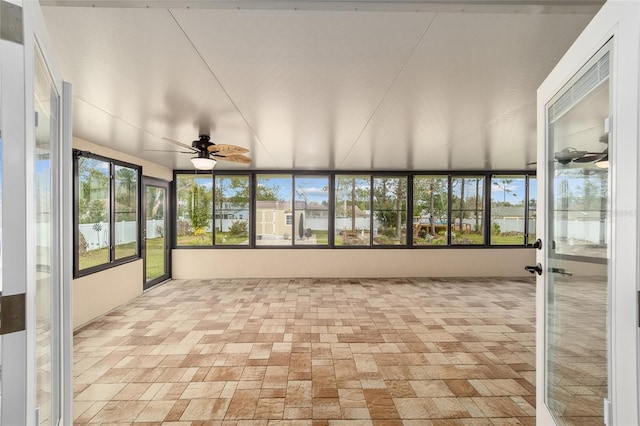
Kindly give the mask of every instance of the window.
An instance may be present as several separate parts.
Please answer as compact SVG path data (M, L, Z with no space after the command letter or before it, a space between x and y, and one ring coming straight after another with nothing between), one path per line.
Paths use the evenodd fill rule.
M138 192L137 194L138 182L138 175L137 170L115 164L115 213L115 258L120 259L136 255L137 251L136 236L138 235L137 208Z
M256 245L269 245L288 246L292 245L293 221L287 221L285 216L293 214L292 205L292 175L256 175L256 235Z
M329 215L329 180L328 176L294 176L295 197L294 214L292 216L294 220L294 245L309 245L324 246L328 245Z
M297 173L223 171L219 174L201 174L197 172L177 171L175 175L176 205L176 247L244 246L249 247L408 247L419 248L457 246L482 247L524 247L532 245L536 237L536 178L525 171L518 173L498 173L484 172L449 174L441 172L411 174L398 172L360 173L303 172ZM116 169L116 197L120 200L116 214L119 223L132 215L131 204L127 202L127 189L132 187L129 177ZM602 186L602 178L593 172L593 176L580 177L581 181L568 187L594 192ZM93 192L87 192L87 197L100 197L101 177L95 171L92 182ZM131 248L123 244L118 250L126 255ZM114 233L122 232L117 223ZM588 184L578 184L588 180Z
M213 233L212 229L213 219L213 205L212 201L213 191L213 180L211 175L189 174L177 174L175 178L176 186L176 200L177 206L176 211L177 215L176 240L178 246L211 246L213 243Z
M336 175L335 180L335 220L334 225L336 234L335 241L335 246L366 246L370 245L371 214L371 179L369 175Z
M140 167L84 152L75 151L74 173L75 177L75 243L74 270L77 277L134 259L139 258L140 252L139 236L140 232L139 203Z
M529 176L528 179L529 184L528 187L528 207L527 211L528 215L527 243L528 245L532 245L536 241L537 237L537 230L536 226L537 214L537 178Z
M526 180L525 176L504 175L493 175L491 178L491 214L490 237L490 244L495 245L521 245L525 244L526 204Z
M449 229L451 241L451 245L484 245L483 216L484 207L483 205L484 195L484 176L457 176L452 178L451 183L451 222Z
M373 180L373 207L374 229L373 245L405 245L407 240L406 232L407 194L407 177L377 176Z
M215 245L249 245L249 240L250 196L249 185L250 180L248 175L228 175L224 176L215 175L215 182L214 206L215 216Z
M416 246L440 246L447 245L448 215L448 176L415 176L413 182L413 244Z
M555 255L561 255L589 257L607 259L608 205L608 169L581 166L581 168L564 168L556 171L553 199L554 207L554 231Z

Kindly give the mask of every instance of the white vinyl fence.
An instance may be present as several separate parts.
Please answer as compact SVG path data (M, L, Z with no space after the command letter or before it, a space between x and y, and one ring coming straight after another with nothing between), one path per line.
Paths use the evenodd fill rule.
M109 243L109 225L106 223L90 223L86 224L79 224L79 232L83 235L87 245L87 251L107 247ZM136 241L137 229L135 221L123 221L115 223L115 243L119 245L134 242ZM164 220L160 219L154 219L146 221L146 238L153 238L161 237L165 235L164 224Z

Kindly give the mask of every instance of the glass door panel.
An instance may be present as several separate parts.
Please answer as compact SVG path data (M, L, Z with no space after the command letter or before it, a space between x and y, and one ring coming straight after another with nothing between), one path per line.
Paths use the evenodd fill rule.
M35 205L36 307L36 380L37 389L36 400L40 424L50 424L57 416L59 411L53 397L59 393L54 387L57 380L53 380L52 361L57 351L55 335L57 331L52 314L54 309L58 283L55 279L53 260L55 250L53 234L53 212L51 207L54 203L53 196L56 189L52 183L52 170L53 152L58 142L58 113L59 97L40 51L36 46L35 54L34 83L34 106L36 111L35 130L35 176L34 181Z
M168 245L166 230L168 230L167 213L167 206L168 184L163 182L153 183L149 183L150 179L145 177L145 237L144 241L145 247L145 278L144 289L148 288L157 283L169 278Z
M545 379L545 402L556 423L566 425L579 425L601 423L604 418L603 399L608 398L609 287L610 215L608 153L612 147L606 123L610 114L609 48L605 45L547 106L548 157L546 163L548 181L546 191L548 247L546 254L546 296L545 328L546 346Z
M2 272L2 242L3 244L2 233L2 185L3 143L2 135L0 133L0 296L2 296L3 273ZM2 348L4 337L0 334L0 426L2 423L2 415L1 417L2 409L2 369L3 365L2 358ZM2 99L2 73L0 73L0 100ZM2 110L2 102L0 101L0 126L2 122L1 118L3 117ZM2 60L2 54L0 48L0 64Z

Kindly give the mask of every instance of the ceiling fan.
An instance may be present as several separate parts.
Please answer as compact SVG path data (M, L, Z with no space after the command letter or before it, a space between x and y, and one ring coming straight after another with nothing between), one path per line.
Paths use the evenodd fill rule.
M599 142L607 145L607 147L601 152L597 152L581 151L571 147L565 148L558 152L554 153L554 159L561 164L567 164L571 162L580 163L595 163L596 167L604 168L608 167L608 134L600 136Z
M245 164L251 164L252 160L245 155L249 150L240 146L224 144L216 144L212 142L209 135L200 135L198 140L194 140L190 146L169 138L161 138L164 140L180 147L188 149L190 151L172 151L189 154L197 154L190 159L195 168L201 170L213 170L217 161L224 161Z
M608 168L608 146L601 152L592 152L581 150L571 147L564 148L560 151L554 153L554 160L561 164L566 165L572 162L577 163L594 163L597 167L604 168ZM605 134L599 138L599 143L608 144L608 135ZM536 164L535 162L527 164Z

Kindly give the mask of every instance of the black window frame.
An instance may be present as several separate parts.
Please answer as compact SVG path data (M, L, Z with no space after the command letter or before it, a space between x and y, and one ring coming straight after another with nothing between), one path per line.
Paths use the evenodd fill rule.
M142 258L142 246L141 242L142 228L142 166L100 155L88 151L73 149L73 222L74 226L73 237L73 277L78 278L138 260ZM98 160L109 164L109 186L108 190L109 216L108 222L109 230L109 260L105 263L80 270L79 247L79 214L80 188L78 162L81 157ZM116 214L116 199L115 170L116 166L133 169L136 173L136 210L135 214L136 222L136 246L135 254L117 259L115 258L116 244L115 218Z
M241 245L214 245L199 245L195 246L177 245L177 227L175 214L172 223L173 249L180 249L307 249L321 250L326 249L407 249L430 250L453 249L482 249L486 248L513 249L531 248L533 244L529 239L530 206L527 201L525 211L525 237L523 245L494 245L490 244L491 208L491 178L495 175L526 177L526 199L529 200L529 180L537 177L534 170L489 170L435 171L430 170L402 171L392 171L334 170L330 171L274 170L249 170L248 171L226 170L207 172L192 170L174 170L174 183L178 175L190 174L210 177L215 186L215 175L238 175L249 176L249 204L251 217L249 221L249 244ZM309 177L318 176L328 178L329 189L328 193L329 203L328 243L323 245L310 245L302 244L280 245L256 244L256 213L257 175L289 175L292 180L292 205L295 206L295 176ZM338 176L362 176L369 180L371 188L369 199L372 212L370 219L371 227L368 245L336 245L335 225L336 203L336 181ZM414 245L412 229L413 225L414 179L421 176L436 177L440 176L447 179L447 243L442 245ZM374 178L380 177L405 177L407 185L406 192L406 238L403 244L389 245L373 245L373 211L374 193L373 188ZM451 185L454 178L482 177L482 204L480 208L482 219L483 242L479 244L452 245L449 229L452 217L452 190ZM177 197L174 190L174 212L177 207ZM216 214L215 204L212 208L213 218ZM295 209L293 219L295 224Z

